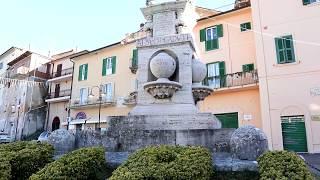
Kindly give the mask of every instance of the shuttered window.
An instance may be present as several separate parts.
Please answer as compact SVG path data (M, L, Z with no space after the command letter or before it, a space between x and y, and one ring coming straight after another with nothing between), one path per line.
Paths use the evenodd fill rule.
M223 37L223 25L221 24L222 25L218 25L211 27L200 30L200 42L205 42L205 47L206 51L215 50L215 49L219 49L219 38L222 37Z
M301 0L303 1L303 5L306 5L318 2L320 2L320 0Z
M79 66L79 71L78 80L80 81L87 80L88 74L88 64L84 64Z
M207 64L207 76L205 80L204 79L204 84L211 87L212 88L218 88L225 87L225 67L225 62L221 61L223 62L219 62L211 63Z
M222 126L222 128L237 128L239 127L238 122L238 113L227 113L225 114L217 114L215 115L220 122L221 122Z
M108 75L115 74L116 70L116 57L114 56L112 57L110 57L103 59L102 71L102 75L104 76Z
M307 144L307 140L305 124L304 116L288 116L286 117L281 117L281 123L283 140L283 144L284 150L292 151L297 152L308 152Z
M136 49L133 50L132 63L132 67L137 67L138 65L138 50Z
M243 72L250 72L254 70L254 64L246 64L242 66Z
M241 33L242 32L247 31L252 29L251 24L250 22L248 22L240 24Z
M277 57L278 64L282 64L295 62L295 57L293 41L292 35L288 35L290 36L286 36L275 38L276 49Z

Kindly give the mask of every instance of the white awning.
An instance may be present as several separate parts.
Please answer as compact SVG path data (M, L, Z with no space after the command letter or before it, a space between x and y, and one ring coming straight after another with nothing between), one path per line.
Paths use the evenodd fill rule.
M88 120L86 119L76 119L74 120L73 120L68 124L71 125L84 124L86 124L84 123Z
M91 120L87 120L86 124L94 124L99 123L99 121L99 120L95 120L97 119L93 120L89 119ZM100 120L100 124L101 123L105 123L108 121L104 119L102 120Z

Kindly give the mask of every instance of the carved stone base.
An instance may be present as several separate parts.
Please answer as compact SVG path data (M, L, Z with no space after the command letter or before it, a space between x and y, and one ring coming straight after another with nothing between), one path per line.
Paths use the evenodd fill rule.
M193 86L192 89L192 91L195 102L202 101L213 92L213 89L210 88L206 86Z
M159 99L167 99L172 97L175 92L182 88L182 85L179 83L171 81L161 81L157 80L159 81L155 81L147 83L144 85L144 89L154 97L154 98Z

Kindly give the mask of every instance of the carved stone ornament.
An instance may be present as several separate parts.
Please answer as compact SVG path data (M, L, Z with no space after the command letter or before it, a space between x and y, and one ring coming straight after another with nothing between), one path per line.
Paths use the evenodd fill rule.
M194 86L193 88L192 86L192 91L195 102L202 101L208 96L212 94L211 93L214 91L212 89L206 86Z
M135 92L132 92L128 95L130 96L128 96L124 99L124 103L122 104L127 105L133 105L137 104L137 95L138 95L137 91L133 91Z
M144 89L155 98L158 99L167 99L172 97L175 92L182 88L182 85L179 83L170 81L164 82L163 82L156 81L147 83L144 85Z

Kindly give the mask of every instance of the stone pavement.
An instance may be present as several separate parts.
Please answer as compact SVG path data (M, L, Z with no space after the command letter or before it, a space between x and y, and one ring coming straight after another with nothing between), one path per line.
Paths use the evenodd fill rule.
M301 154L298 154L302 156L308 165L312 173L313 173L319 177L320 179L320 153L314 154L310 154L305 153Z

